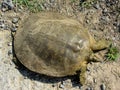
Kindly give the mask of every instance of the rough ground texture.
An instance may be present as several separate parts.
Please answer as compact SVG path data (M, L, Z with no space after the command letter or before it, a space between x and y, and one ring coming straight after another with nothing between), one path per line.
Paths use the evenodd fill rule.
M18 9L20 8L14 6L14 10L13 8L7 8L13 10L6 10L6 7L2 9L2 5L1 3L0 18L0 90L119 90L120 88L119 84L120 82L120 58L118 58L118 60L114 62L107 62L99 63L101 62L94 63L90 63L88 66L86 76L87 80L87 84L83 86L80 86L76 77L77 76L72 76L68 77L60 78L49 77L31 72L21 65L17 65L13 62L12 58L13 58L12 42L11 31L16 31L18 26L19 26L19 21L24 19L24 17L28 16L29 12L22 8ZM70 2L73 0L43 0L45 1L42 5L42 9L46 11L53 11L58 12L60 13L76 19L86 27L97 40L104 38L108 40L111 40L115 46L117 46L120 51L120 0L97 0L97 2L94 2L91 7L87 8L83 7L83 8L80 7L79 0L74 1L76 2Z

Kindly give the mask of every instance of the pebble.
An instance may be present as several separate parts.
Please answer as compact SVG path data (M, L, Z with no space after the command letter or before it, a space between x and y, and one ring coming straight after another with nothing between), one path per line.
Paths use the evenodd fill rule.
M106 25L107 23L107 22L111 21L110 20L108 16L105 17L104 15L102 18L101 16L101 20L104 22L105 22Z
M9 41L8 46L12 46L12 42L10 42Z
M93 88L91 87L89 87L85 90L93 90Z
M90 20L86 20L86 23L90 23Z
M8 25L5 24L5 20L0 20L0 28L5 29L3 30L7 30L8 29Z
M91 70L89 66L87 66L87 71L90 72Z
M26 77L25 75L24 79L28 79L27 75Z
M17 22L18 24L19 19L20 18L16 17L12 19L12 23L16 24Z
M59 87L60 88L64 89L64 85L62 84L60 84Z
M46 10L49 10L49 4L48 3L44 3L43 6Z
M2 20L1 18L0 23L0 24L5 23L5 20Z
M94 8L99 9L100 9L100 5L98 4L96 4L95 3Z
M0 9L4 12L8 10L6 8L2 8Z
M94 78L93 81L95 83L98 81Z
M12 32L16 32L17 30L17 28L16 27L12 27L11 30Z
M103 12L105 13L108 12L107 8L104 8Z
M8 55L11 55L13 53L12 50L9 50L8 53Z
M55 84L56 83L52 84L52 87L58 86Z
M19 26L18 22L16 25L15 23L15 27L18 28Z
M104 83L100 85L101 90L106 90L106 87Z
M10 10L14 8L14 4L13 4L12 0L3 0L1 8L2 8L2 11L5 11Z
M50 3L54 3L56 1L54 0L49 0Z
M5 28L5 24L2 23L0 26L0 28Z
M100 1L105 2L107 0L102 0Z

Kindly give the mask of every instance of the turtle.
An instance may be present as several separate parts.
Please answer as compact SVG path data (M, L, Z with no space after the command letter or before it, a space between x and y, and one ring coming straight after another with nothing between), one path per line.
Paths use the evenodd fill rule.
M32 71L38 73L54 77L61 77L74 75L78 74L80 79L80 82L82 85L86 83L86 79L85 75L87 66L88 63L92 61L101 61L101 59L98 55L98 54L101 50L106 49L109 45L107 41L103 40L96 41L94 38L86 28L78 21L65 15L59 14L61 13L49 12L41 12L39 13L34 13L30 15L22 22L15 35L14 40L14 48L17 59L27 68Z

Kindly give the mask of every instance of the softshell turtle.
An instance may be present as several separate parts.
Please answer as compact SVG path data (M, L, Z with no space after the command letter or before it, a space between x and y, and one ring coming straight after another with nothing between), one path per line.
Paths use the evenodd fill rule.
M16 33L14 41L14 47L15 53L19 61L26 67L32 71L50 76L59 77L61 77L69 75L74 75L78 73L80 70L80 83L83 84L85 83L85 74L87 63L93 60L99 60L96 53L93 52L96 51L96 52L100 50L108 47L108 45L105 41L101 41L97 42L95 40L83 26L77 20L71 19L65 16L58 13L45 12L38 13L32 14L31 14L28 18L24 20Z

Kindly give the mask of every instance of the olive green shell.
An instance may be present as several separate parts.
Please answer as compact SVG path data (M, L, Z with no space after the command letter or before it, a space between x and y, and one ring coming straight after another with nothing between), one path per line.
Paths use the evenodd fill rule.
M63 15L61 15L57 13L47 13L43 12L45 13L39 13L30 15L27 19L24 20L18 30L15 36L14 45L15 52L18 59L21 63L29 69L35 72L51 76L62 77L60 76L72 75L76 74L77 69L78 70L80 70L81 67L83 62L87 60L89 56L91 51L90 46L90 40L89 34L83 26L77 21L69 18Z

